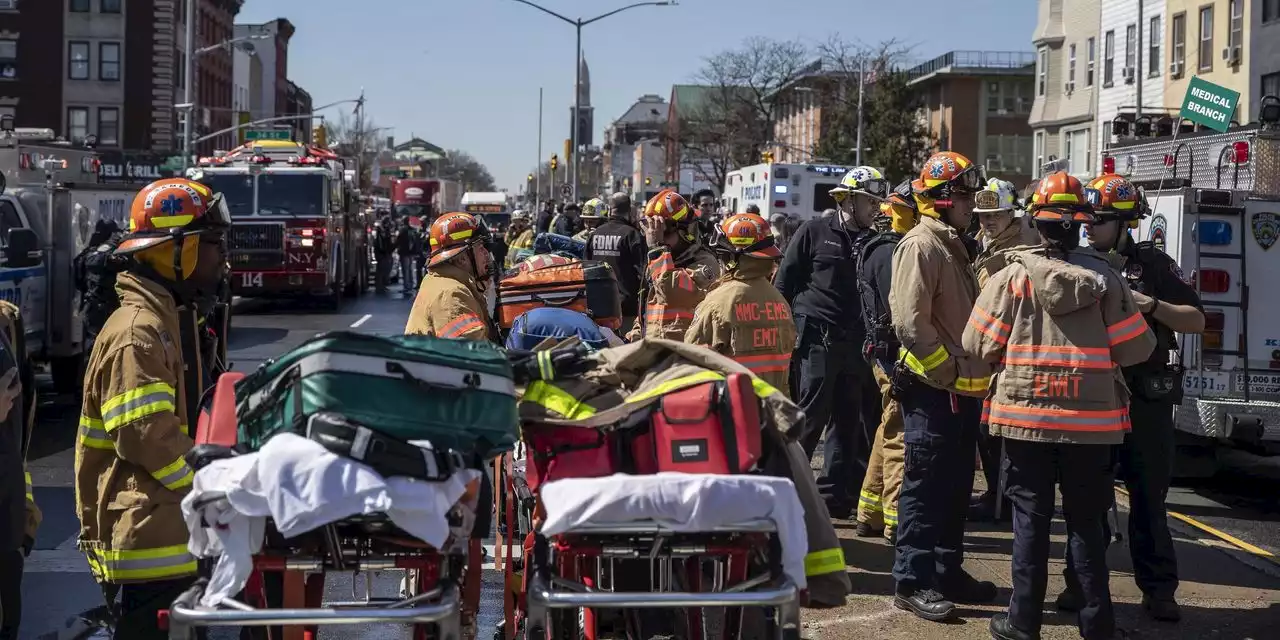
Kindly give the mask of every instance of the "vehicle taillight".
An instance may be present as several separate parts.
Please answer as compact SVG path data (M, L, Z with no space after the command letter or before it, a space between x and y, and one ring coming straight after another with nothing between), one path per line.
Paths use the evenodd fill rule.
M1225 293L1229 290L1230 284L1230 276L1226 271L1219 269L1205 269L1199 272L1193 272L1192 279L1194 283L1199 282L1200 290L1204 293L1211 293L1218 294Z
M1232 146L1232 161L1236 164L1247 164L1250 159L1250 149L1248 141L1235 141Z
M1219 311L1205 311L1205 328L1202 334L1203 347L1211 349L1222 349L1223 334L1225 326L1225 317L1223 312Z
M1232 240L1232 227L1230 223L1225 221L1219 221L1210 220L1198 222L1194 233L1198 243L1205 245L1229 245Z
M1116 165L1114 157L1104 157L1102 162L1103 170L1103 174L1114 174Z
M775 200L773 204L774 208L784 208L787 206L787 202L784 200Z

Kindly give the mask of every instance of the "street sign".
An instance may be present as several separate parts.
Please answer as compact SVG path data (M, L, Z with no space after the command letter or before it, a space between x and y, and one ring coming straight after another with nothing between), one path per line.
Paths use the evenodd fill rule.
M663 188L668 188L677 189L681 186L679 181L663 181L659 183L659 186Z
M567 199L571 198L573 194L572 187L570 184L566 183L561 185L560 189L560 193L562 198Z
M1202 79L1197 76L1192 76L1180 110L1180 117L1220 132L1227 132L1239 101L1239 93Z
M282 140L287 141L292 139L292 131L288 129L274 129L272 130L246 130L244 138L246 141L263 140Z

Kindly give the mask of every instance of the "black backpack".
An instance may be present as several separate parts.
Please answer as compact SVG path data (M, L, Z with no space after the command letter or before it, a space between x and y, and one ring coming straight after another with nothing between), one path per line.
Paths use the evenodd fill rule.
M80 294L80 309L86 333L90 338L98 334L111 314L119 305L119 297L115 290L116 277L127 265L128 259L114 254L116 248L123 237L124 232L118 231L97 242L93 242L74 259L73 265L77 289Z
M864 347L866 355L883 359L893 359L896 355L898 342L891 325L891 316L889 308L881 308L879 285L866 274L865 264L867 256L882 245L891 245L887 248L892 251L903 235L890 230L872 235L855 248L855 265L858 289L863 300L862 309L862 321L866 330L867 343ZM873 301L873 305L865 304L868 300Z

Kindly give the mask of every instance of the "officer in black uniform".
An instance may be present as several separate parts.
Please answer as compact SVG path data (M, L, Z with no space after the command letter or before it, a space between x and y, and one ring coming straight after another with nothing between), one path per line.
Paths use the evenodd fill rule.
M612 267L620 289L623 316L621 325L624 332L630 329L639 313L640 305L639 293L648 261L646 241L633 220L631 199L626 193L616 192L611 196L607 221L592 232L585 250L585 259L604 261Z
M1158 341L1148 362L1123 369L1131 394L1130 412L1132 428L1118 452L1121 475L1129 492L1130 512L1128 531L1135 581L1143 593L1143 608L1156 620L1174 622L1180 619L1180 610L1175 598L1178 582L1176 555L1168 526L1165 503L1172 476L1174 453L1173 410L1182 400L1182 368L1170 354L1178 352L1176 333L1200 334L1204 328L1204 316L1200 298L1175 261L1151 242L1135 242L1128 231L1138 227L1138 220L1150 213L1144 197L1128 180L1116 175L1103 175L1090 183L1086 192L1093 204L1099 222L1087 227L1088 242L1096 250L1107 255L1126 278L1134 293L1134 298ZM1074 612L1082 605L1077 579L1066 570L1067 588L1057 599L1058 608Z
M881 201L888 196L891 187L877 169L859 166L848 173L831 193L840 203L841 213L830 218L817 218L806 223L789 242L774 283L793 309L798 337L793 357L792 396L808 416L800 440L806 455L812 457L824 429L829 428L825 442L823 477L818 480L832 517L847 518L854 512L881 414L881 395L870 366L862 357L865 335L856 268L859 251L876 232L872 226Z

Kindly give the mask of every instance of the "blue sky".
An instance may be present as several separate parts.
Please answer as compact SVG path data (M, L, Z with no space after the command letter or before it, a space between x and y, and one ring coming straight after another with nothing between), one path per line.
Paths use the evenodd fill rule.
M288 76L311 93L316 105L356 97L364 86L370 116L381 126L392 126L398 141L416 135L443 147L465 149L486 165L502 187L516 191L537 161L539 87L544 88L543 157L559 150L568 135L573 94L574 30L570 25L511 0L246 0L237 22L262 22L282 16L298 29L290 45ZM914 56L925 59L953 50L1029 51L1037 4L1034 0L913 0L901 5L892 0L681 0L676 7L638 7L583 29L583 49L590 67L597 142L602 129L645 93L669 96L672 84L689 82L701 67L703 58L734 47L749 35L822 42L834 33L872 44L892 37L915 46ZM628 4L633 0L540 0L540 4L570 18L589 18Z

